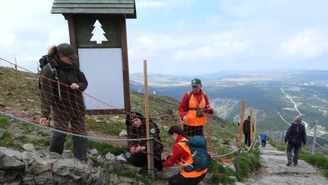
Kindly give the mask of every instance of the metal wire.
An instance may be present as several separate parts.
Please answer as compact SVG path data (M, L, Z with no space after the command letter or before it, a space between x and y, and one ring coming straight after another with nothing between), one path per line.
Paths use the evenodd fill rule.
M315 141L314 141L316 145L317 145L322 149L326 151L328 151L328 149L325 148L319 144Z
M57 132L73 136L81 137L83 138L96 140L111 141L136 141L149 140L152 138L148 138L130 139L122 139L112 138L98 137L83 135L74 133L61 130L56 129L51 127L41 125L26 119L15 116L4 112L0 111L0 115L2 115L13 119L18 120L22 122L30 124L34 126L39 127L43 129Z

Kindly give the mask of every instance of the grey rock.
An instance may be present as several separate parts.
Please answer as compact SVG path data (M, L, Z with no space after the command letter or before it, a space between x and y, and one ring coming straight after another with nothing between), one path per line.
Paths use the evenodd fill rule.
M91 167L86 164L84 164L75 159L61 159L53 165L53 173L60 176L69 176L75 179L76 180L82 179L84 181L82 182L87 182L89 178L87 177L89 176L91 172Z
M29 143L27 144L25 144L22 146L25 151L31 151L35 150L34 145Z
M115 161L115 157L116 159L115 155L114 155L109 152L110 153L107 153L105 157L107 159L105 160L111 161Z
M12 180L14 181L4 183L4 185L21 185L22 181L19 179L15 179L17 180Z
M40 173L52 170L52 167L55 161L56 160L49 160L42 159L35 161L28 169L32 174L36 175Z
M119 170L123 169L123 167L121 163L117 161L109 161L108 164L108 168L106 168L110 171L115 170Z
M7 131L1 128L0 129L0 140L6 132Z
M119 134L119 136L124 137L122 136L127 136L127 132L124 128Z
M25 168L25 164L21 161L16 159L15 157L9 156L5 156L1 158L0 163L0 170L21 170Z
M64 150L62 156L64 158L74 158L74 156L71 150Z
M92 149L88 151L90 152L89 153L94 156L98 156L99 154L98 150L96 149Z
M228 178L233 181L236 182L239 180L234 176L229 176Z
M130 152L126 152L124 155L124 156L127 160L131 158L131 153Z
M117 184L119 181L119 179L117 175L115 174L111 174L109 175L110 183L115 184Z
M101 163L104 163L105 161L105 159L100 155L99 155L96 160Z
M9 182L13 181L20 173L19 171L15 171L9 170L4 171L0 170L0 183Z
M126 163L127 161L122 153L121 155L117 156L116 155L116 160L122 163Z
M4 147L0 147L0 153L1 153L6 156L10 156L14 157L19 160L23 159L22 158L21 153L17 151L10 149L8 149Z
M24 185L27 184L31 184L31 185L35 184L34 177L32 174L25 174L23 177L23 179Z
M230 163L222 163L222 164L225 168L229 168L235 172L236 172L236 170L234 165L231 161Z
M51 184L56 184L57 182L53 177L53 175L51 171L47 171L47 172L40 173L39 175L35 176L35 180L36 184L48 184L46 185Z
M177 165L170 167L166 168L162 168L164 169L160 172L156 172L156 175L158 179L164 179L166 180L170 178L170 177L179 173L181 169L180 168L178 165Z

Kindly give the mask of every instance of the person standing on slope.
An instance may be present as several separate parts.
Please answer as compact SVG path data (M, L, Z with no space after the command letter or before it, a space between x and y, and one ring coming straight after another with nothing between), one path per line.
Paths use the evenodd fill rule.
M245 144L249 146L251 145L250 140L250 127L251 129L250 125L251 123L250 116L248 116L248 118L244 121L243 126L243 130L245 138L244 143L245 141Z
M183 97L179 107L179 112L181 120L183 124L183 129L185 133L188 137L191 137L195 135L204 135L203 132L203 126L206 122L206 114L213 114L213 110L210 106L210 104L207 96L202 90L202 85L201 80L196 78L191 81L192 91L187 92Z

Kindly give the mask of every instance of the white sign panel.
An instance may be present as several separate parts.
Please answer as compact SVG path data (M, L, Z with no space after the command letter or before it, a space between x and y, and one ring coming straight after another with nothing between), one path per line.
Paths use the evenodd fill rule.
M121 48L79 48L78 50L80 66L81 71L84 73L88 81L88 87L85 91L86 95L84 97L87 110L112 109L124 109L124 89L122 63L122 53Z

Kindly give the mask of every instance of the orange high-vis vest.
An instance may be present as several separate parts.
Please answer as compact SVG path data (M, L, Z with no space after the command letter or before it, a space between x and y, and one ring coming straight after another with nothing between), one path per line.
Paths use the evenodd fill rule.
M195 110L196 108L205 109L206 105L205 97L203 92L201 95L201 102L198 102L196 98L195 98L193 94L191 95L188 103L188 107L189 109L186 115L186 116L188 119L188 121L186 122L182 121L182 123L191 126L201 126L205 124L206 122L206 115L204 112L204 116L200 117L197 117L196 114L197 111ZM188 96L190 93L192 92L188 92Z
M200 170L202 171L197 171L185 172L183 168L193 163L192 154L192 153L189 147L185 141L189 141L185 138L183 138L176 144L179 144L189 155L188 159L184 161L181 159L177 162L178 164L181 168L180 174L184 177L187 178L196 178L202 175L207 172L208 169Z

